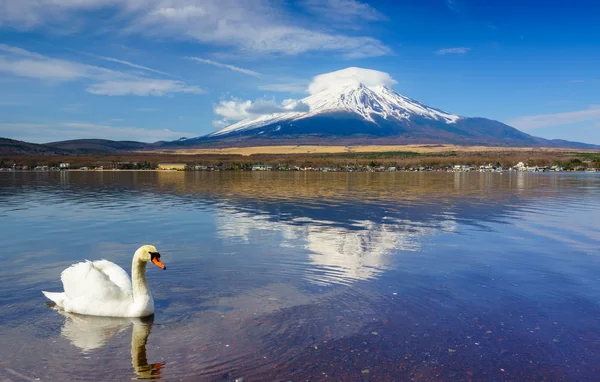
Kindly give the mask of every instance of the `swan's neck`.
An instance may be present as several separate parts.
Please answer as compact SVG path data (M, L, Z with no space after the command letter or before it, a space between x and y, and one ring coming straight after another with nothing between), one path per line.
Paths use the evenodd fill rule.
M147 263L139 260L137 256L134 256L132 263L132 284L133 296L134 300L139 300L151 298L151 295L147 285L146 274L146 267Z

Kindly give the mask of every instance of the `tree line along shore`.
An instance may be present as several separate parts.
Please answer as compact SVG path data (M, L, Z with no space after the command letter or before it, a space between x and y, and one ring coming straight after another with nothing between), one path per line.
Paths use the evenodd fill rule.
M520 163L528 167L548 168L558 167L565 171L581 171L600 168L600 152L554 151L535 150L527 151L518 150L470 152L455 151L434 153L422 153L409 151L356 153L310 154L256 154L248 156L227 154L203 154L195 155L132 153L105 155L81 155L41 157L29 156L0 157L0 168L5 170L62 169L142 170L159 169L166 164L177 164L179 170L183 164L186 169L251 170L261 166L267 169L329 169L333 170L393 168L399 170L446 170L457 166L470 167L478 169L482 166L507 169L512 168Z

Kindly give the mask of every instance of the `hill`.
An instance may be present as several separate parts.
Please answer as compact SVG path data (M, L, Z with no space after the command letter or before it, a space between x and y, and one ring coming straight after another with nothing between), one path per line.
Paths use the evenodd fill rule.
M7 138L0 138L0 155L5 156L43 156L66 155L70 155L72 151L47 145L31 143Z
M88 154L93 153L106 153L125 152L151 149L155 144L132 141L117 141L101 139L78 139L76 140L68 140L48 143L44 146L53 147L78 153Z

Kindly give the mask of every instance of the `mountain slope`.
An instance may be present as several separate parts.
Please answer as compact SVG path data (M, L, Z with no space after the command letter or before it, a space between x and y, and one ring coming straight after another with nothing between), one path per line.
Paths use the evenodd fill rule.
M160 146L163 142L151 143L146 143L131 141L116 141L101 139L80 139L54 142L42 144L37 144L5 138L0 138L0 155L13 156L37 156L70 155L106 154L125 153L140 150L148 150Z
M131 141L116 141L101 139L75 139L77 140L72 140L53 142L45 144L45 146L49 146L61 149L74 151L78 153L110 153L117 152L132 151L151 148L153 144Z
M7 156L42 156L65 155L69 155L70 151L65 149L57 148L46 145L32 143L16 140L5 138L0 138L0 155Z

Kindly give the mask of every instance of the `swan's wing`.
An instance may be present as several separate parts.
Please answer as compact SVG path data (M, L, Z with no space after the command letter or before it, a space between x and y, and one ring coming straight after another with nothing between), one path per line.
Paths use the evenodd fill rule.
M103 273L114 283L127 295L131 296L133 295L132 288L132 283L131 279L125 270L116 264L106 260L100 260L98 261L93 261L93 266L98 270Z
M66 295L72 300L83 298L91 301L114 300L120 299L127 296L127 292L122 290L116 283L112 281L108 275L95 266L93 262L85 261L73 265L62 272L61 277ZM131 290L131 285L128 289Z

